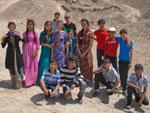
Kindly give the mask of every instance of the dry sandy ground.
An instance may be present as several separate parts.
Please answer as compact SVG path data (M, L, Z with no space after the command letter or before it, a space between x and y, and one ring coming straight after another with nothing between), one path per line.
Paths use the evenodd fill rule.
M0 0L0 37L7 31L6 27L8 21L13 20L17 23L17 29L21 32L25 31L26 23L26 18L31 18L35 19L37 31L42 31L44 21L53 18L54 11L60 11L62 16L61 15L62 20L65 13L69 13L72 17L72 20L77 23L79 29L80 28L79 23L80 19L84 17L89 19L92 24L91 28L95 29L96 22L100 16L101 17L105 18L107 22L107 26L115 26L118 30L124 27L129 29L129 35L135 44L134 54L134 58L133 63L142 63L145 67L145 73L149 79L150 59L150 29L149 31L150 25L150 1L148 0ZM19 90L11 90L11 82L8 80L10 79L8 71L4 67L5 49L0 48L0 113L80 113L101 113L105 112L110 113L114 112L117 113L142 113L140 112L150 113L150 106L143 106L142 109L138 109L136 104L132 105L135 107L128 111L124 109L126 99L121 94L117 93L112 96L108 99L105 95L105 91L102 86L100 90L101 94L96 98L91 98L91 94L92 88L87 88L86 93L84 98L84 102L81 106L73 101L68 101L63 98L58 99L56 103L53 102L53 100L49 100L48 102L43 100L43 96L41 90L37 87L27 88L29 89L23 88ZM94 64L94 68L96 68L96 42L93 47ZM75 100L78 89L73 90L73 97ZM150 99L150 91L148 91L148 96ZM129 70L132 72L133 68ZM109 100L109 103L106 102Z

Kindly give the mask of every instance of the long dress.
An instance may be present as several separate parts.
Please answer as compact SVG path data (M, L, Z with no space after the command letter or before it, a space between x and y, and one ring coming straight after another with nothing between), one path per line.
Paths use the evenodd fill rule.
M47 47L43 46L41 48L41 53L39 62L38 75L37 81L36 84L39 85L40 85L40 80L44 70L48 68L50 64L51 58L51 49L50 48L46 46ZM40 38L40 44L50 44L48 45L52 44L52 34L50 35L46 34L48 33L42 32L41 31Z
M65 55L65 47L67 39L67 34L64 32L63 31L59 32L58 31L54 33L53 37L53 41L54 47L53 45L54 51L54 57L58 67L58 70L60 70L62 66L66 65L65 64L65 58L66 60Z
M22 84L23 71L22 67L23 69L23 62L21 53L19 45L19 43L21 40L21 38L17 34L12 32L8 32L4 38L3 42L1 44L3 48L7 45L8 45L7 48L5 62L5 69L6 67L9 71L11 76L12 84L13 88L21 88Z
M90 49L88 52L83 58L79 57L79 65L81 73L85 78L85 79L90 80L94 79L93 78L93 73L92 75L93 71L93 61L92 52ZM89 30L88 30L84 33L81 32L84 30L81 30L78 35L78 42L79 48L81 52L81 54L85 52L90 45L91 40L90 35L89 35L91 31Z
M39 38L38 33L29 32L26 34L25 32L23 35L25 41L23 45L23 61L24 65L25 81L25 85L28 87L36 84L37 77L38 73L38 57L37 57L33 59L31 56L36 50L38 47L39 49L40 44L39 43ZM27 39L28 36L28 41Z

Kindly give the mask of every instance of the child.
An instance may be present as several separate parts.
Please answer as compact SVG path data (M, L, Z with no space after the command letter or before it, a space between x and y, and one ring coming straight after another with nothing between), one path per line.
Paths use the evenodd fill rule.
M3 48L8 44L6 55L5 64L5 66L9 71L11 78L12 83L12 87L13 89L17 89L22 87L22 80L24 75L23 72L23 64L22 57L19 45L19 42L22 41L22 40L18 32L14 31L16 30L16 24L13 22L9 22L8 24L8 28L9 30L7 34L2 38L2 42L1 44Z
M120 45L119 61L119 70L121 82L121 86L123 91L123 94L126 95L126 91L127 81L129 68L130 68L132 64L133 48L134 44L133 46L133 41L130 41L128 36L127 38L127 31L126 29L122 29L121 31L120 29L120 36L122 37L118 37L116 38Z
M115 37L116 33L116 28L112 27L111 27L107 30L109 31L109 35L107 39L105 40L104 49L104 57L110 59L111 62L113 66L116 70L117 71L118 71L117 62L117 51L119 43L118 42L116 39L116 35Z
M104 85L106 86L107 91L108 95L112 95L115 90L118 86L120 81L119 76L115 69L111 66L111 63L109 59L104 59L103 61L103 65L101 67L100 66L98 70L94 71L95 77L95 85L94 90L95 88L94 94L93 92L92 96L95 97L100 93L98 92L99 86L99 82L100 82Z
M69 29L67 33L68 33L68 36L66 48L67 53L66 51L67 55L66 53L66 58L73 57L77 59L78 56L77 51L77 38L78 37L74 36L73 31L73 29Z
M41 51L39 62L38 67L38 76L36 84L39 85L40 85L40 79L42 74L44 70L45 69L49 67L51 59L53 58L53 54L52 41L53 37L52 39L52 23L50 21L46 21L44 27L44 31L40 33L40 37Z
M80 87L80 90L78 94L78 98L76 100L80 103L78 104L82 104L83 102L83 96L85 92L85 90L87 86L87 84L84 78L81 74L78 73L78 70L76 64L76 60L72 58L69 58L67 64L67 66L65 66L61 69L60 74L61 72L61 85L63 89L64 96L68 98L69 100L71 97L71 88L72 90L75 86Z
M96 35L96 40L98 44L97 47L97 57L98 67L100 67L102 63L102 57L104 57L104 44L107 37L108 39L108 31L105 27L105 23L106 23L104 19L99 19L98 23L99 29L94 32L95 37Z
M23 33L24 42L23 45L23 61L24 65L25 81L25 85L26 87L30 87L36 84L37 77L38 73L38 53L40 46L39 36L37 32L35 32L35 25L34 20L30 19L28 19L27 22L27 27L26 32Z
M127 104L126 108L128 109L132 108L129 106L131 106L132 98L132 94L136 95L135 96L135 98L136 102L140 105L138 106L142 106L142 104L147 105L149 105L149 102L146 96L146 95L148 84L147 78L143 75L143 70L144 70L142 65L140 64L136 64L135 67L135 73L132 73L130 76L128 80L128 84L127 97Z
M40 84L43 91L46 97L47 100L48 98L49 97L57 97L58 95L58 93L60 85L60 74L58 70L57 69L57 63L53 60L52 59L49 67L49 68L44 70L43 75L41 77Z

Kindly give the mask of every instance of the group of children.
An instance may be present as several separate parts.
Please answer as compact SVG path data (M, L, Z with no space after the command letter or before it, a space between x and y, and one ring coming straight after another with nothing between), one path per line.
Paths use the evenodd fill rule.
M120 36L116 36L116 30L113 26L108 29L105 28L105 20L101 18L98 22L99 29L93 33L89 28L89 23L87 19L82 19L81 22L82 29L77 35L76 27L74 23L70 21L70 16L66 15L65 17L66 23L63 25L63 21L59 20L60 15L61 14L57 12L53 21L46 21L44 25L44 29L41 33L39 38L38 34L35 30L35 25L34 20L30 19L27 20L27 27L26 32L23 33L23 39L19 32L16 32L16 24L13 22L9 22L8 25L9 32L2 38L2 42L1 44L3 48L8 44L6 55L5 66L9 71L11 76L13 88L22 88L22 79L26 87L36 85L40 86L45 95L46 99L50 97L56 98L60 96L60 88L62 88L64 97L68 99L72 98L71 94L71 90L75 87L79 87L79 92L76 100L82 105L84 93L86 89L93 80L93 75L95 75L94 82L94 91L92 95L94 97L99 94L99 82L106 86L106 90L108 95L112 95L114 91L118 89L119 84L121 83L122 90L124 95L127 96L127 108L131 108L130 107L132 100L132 94L134 94L139 105L143 104L148 105L149 103L146 94L148 83L147 78L143 74L143 67L140 63L135 65L135 73L132 73L128 80L128 70L132 65L133 43L126 34L128 34L126 29L120 30ZM93 72L93 64L92 53L91 49L93 44L93 40L96 40L97 44L97 55L98 69ZM119 58L119 67L118 69L117 57L117 53L118 47L120 47ZM41 44L41 52L39 62L38 61L38 52ZM19 45L20 40L23 42L22 51L22 55Z

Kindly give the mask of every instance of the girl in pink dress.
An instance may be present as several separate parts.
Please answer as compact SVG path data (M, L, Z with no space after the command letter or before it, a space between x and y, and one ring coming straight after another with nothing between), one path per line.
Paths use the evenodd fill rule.
M29 87L36 84L37 77L38 71L38 52L40 44L39 43L39 38L38 33L35 32L34 27L35 23L34 25L34 20L30 19L28 19L27 22L27 29L25 33L23 35L24 40L23 49L23 61L24 65L25 81L25 86L28 87Z

